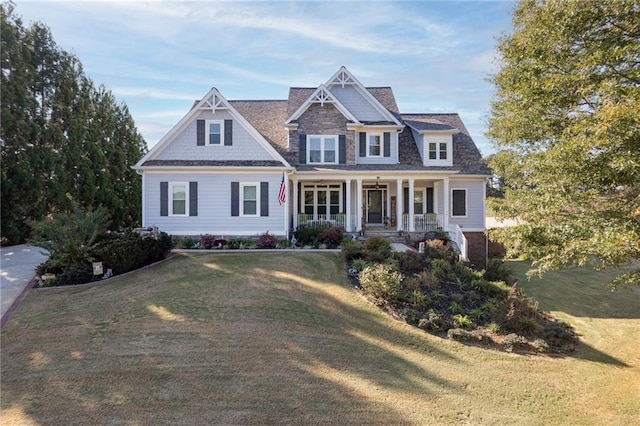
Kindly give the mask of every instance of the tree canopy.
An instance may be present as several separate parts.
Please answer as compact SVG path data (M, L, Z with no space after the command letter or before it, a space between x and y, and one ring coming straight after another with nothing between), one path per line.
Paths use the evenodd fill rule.
M24 241L30 234L29 222L53 213L71 210L69 194L81 207L87 209L102 206L107 209L116 228L136 225L141 215L141 181L130 167L146 153L146 143L139 133L125 104L117 102L112 93L102 86L96 87L90 78L86 76L78 58L62 49L56 44L48 27L41 23L33 23L26 27L15 13L14 4L2 2L0 13L1 49L0 63L1 67L0 82L2 100L0 108L1 186L1 233L4 243L18 243Z
M640 271L637 267L640 256L640 2L636 0L583 1L521 0L513 11L513 31L499 38L500 69L491 79L496 89L490 115L488 135L500 151L490 161L491 168L504 179L505 200L497 206L500 217L518 217L524 225L497 231L493 236L514 252L531 259L539 273L567 265L592 265L598 267L615 267L631 263L635 267L616 279L613 284L640 284Z

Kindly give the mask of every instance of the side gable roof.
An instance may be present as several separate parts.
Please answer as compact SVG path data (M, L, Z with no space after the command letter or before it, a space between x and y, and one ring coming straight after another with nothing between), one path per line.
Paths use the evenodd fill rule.
M264 136L251 125L219 92L214 86L203 98L195 103L187 114L145 155L132 168L137 169L141 168L145 165L152 165L151 161L170 144L179 133L195 119L202 110L226 110L273 158L275 162L279 162L287 167L291 167L290 165L274 147L266 140Z

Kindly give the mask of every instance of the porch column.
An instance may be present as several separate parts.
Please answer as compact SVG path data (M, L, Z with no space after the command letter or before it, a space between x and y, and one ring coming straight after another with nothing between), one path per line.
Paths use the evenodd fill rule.
M409 197L409 231L413 232L414 230L415 232L414 223L414 214L413 216L414 208L414 179L409 179L408 195Z
M397 179L396 184L396 220L397 230L399 231L403 229L402 227L403 207L404 206L403 199L403 190L402 186L403 180L401 179Z
M356 226L358 231L362 230L362 179L356 179L357 184L356 193L356 205L357 221Z
M352 229L351 218L352 214L351 193L351 185L352 179L346 179L345 182L346 191L345 194L345 199L346 205L344 206L344 210L346 215L345 222L345 231L350 233Z
M298 183L297 179L293 179L291 180L292 184L292 203L291 210L293 213L293 230L297 229L298 223L298 199L299 195L298 190Z
M444 215L443 222L444 220L443 227L445 230L449 224L450 210L450 199L449 182L449 178L445 177L442 181L443 199L443 217Z

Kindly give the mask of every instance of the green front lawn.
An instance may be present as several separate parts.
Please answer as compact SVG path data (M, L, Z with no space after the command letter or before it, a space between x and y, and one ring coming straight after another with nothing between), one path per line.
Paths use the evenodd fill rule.
M632 424L640 411L640 355L636 347L640 328L640 293L621 290L612 295L596 279L577 284L576 272L547 276L544 282L520 282L529 294L539 296L541 309L549 309L575 326L584 341L573 356L555 358L511 354L440 339L393 319L364 299L346 283L343 262L335 253L186 253L151 268L95 286L31 291L1 334L2 390L0 424L518 424Z

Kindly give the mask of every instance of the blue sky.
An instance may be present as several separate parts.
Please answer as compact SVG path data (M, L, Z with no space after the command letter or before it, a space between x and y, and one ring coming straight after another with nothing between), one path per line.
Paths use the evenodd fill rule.
M290 86L315 87L325 82L344 64L365 86L392 86L401 112L458 112L484 156L494 151L484 134L494 87L485 80L488 74L496 71L495 48L497 36L511 30L511 13L515 3L508 1L454 1L364 2L342 1L321 2L277 1L240 2L200 1L196 2L40 1L17 0L16 12L25 22L40 21L49 26L58 45L78 56L86 73L97 85L102 84L128 106L139 130L151 148L188 110L194 102L215 86L226 99L286 99Z

